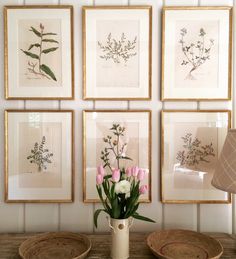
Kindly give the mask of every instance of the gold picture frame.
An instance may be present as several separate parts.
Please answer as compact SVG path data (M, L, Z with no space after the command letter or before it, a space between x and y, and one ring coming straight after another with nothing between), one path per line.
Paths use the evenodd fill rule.
M231 194L220 191L211 186L210 181L214 168L214 164L215 160L219 154L222 147L228 130L231 126L231 110L163 110L161 114L161 171L160 175L161 181L161 187L160 191L162 203L177 204L226 203L231 203ZM210 146L217 147L217 155L211 156L214 158L207 157L206 161L200 160L196 158L200 164L183 163L179 162L180 160L184 161L188 154L187 151L190 150L183 146L184 143L193 143L196 139L196 150L200 149L200 153L206 146L201 145L202 138L198 139L199 136L203 137L203 140L207 142L209 148ZM209 130L210 129L212 133L217 123L223 127L220 127L212 134L207 134L207 139L204 139L203 134L204 127ZM187 142L184 142L186 138L186 135L182 136L183 130L181 129L182 125L186 134L187 123L193 133L187 136L188 137ZM181 159L178 158L179 152L177 147L181 146L185 153L181 152ZM217 144L208 142L217 134ZM218 199L209 198L201 199L196 197L213 197L214 195L218 197ZM205 162L208 163L208 169L204 168L201 164ZM177 175L178 179L175 177L177 172L182 173L182 175ZM206 190L203 190L203 186L211 189ZM214 113L218 115L218 118L214 118ZM171 138L171 143L168 144L168 140L166 140ZM193 169L196 164L199 169ZM184 189L187 185L186 193L184 194ZM165 139L165 133L169 136ZM178 196L182 198L173 198L174 197ZM197 127L197 123L202 126ZM205 179L205 175L210 179ZM166 155L169 159L165 159ZM165 115L170 116L165 118ZM166 125L164 121L168 122ZM184 179L186 182L182 183ZM177 124L176 128L173 127ZM206 125L208 122L208 128ZM209 165L212 165L211 169ZM206 174L212 174L209 176ZM188 199L182 197L188 197ZM167 160L172 162L167 162Z
M145 168L149 171L145 184L147 184L149 188L148 192L144 198L140 199L140 202L146 203L150 203L152 200L152 187L151 172L152 162L151 164L152 156L152 129L151 110L84 110L83 113L83 181L83 201L86 203L99 203L100 201L95 188L96 184L95 180L97 164L96 165L97 155L94 156L92 151L90 150L88 146L96 150L97 146L93 139L98 139L97 135L99 138L106 133L104 132L109 129L109 125L115 122L124 123L128 129L128 123L130 122L136 125L141 131L144 136L142 140L143 144L143 149L147 150L145 154L142 153L144 158L142 160L139 164L140 167ZM141 155L141 147L139 140L135 142L138 151ZM88 129L91 130L91 134L93 134L93 138L92 141L88 135ZM133 140L136 133L132 131ZM90 127L87 127L87 123L89 123ZM88 175L90 170L91 175L92 176ZM146 125L141 128L142 125ZM88 162L88 156L90 159ZM88 189L90 193L88 195ZM86 165L89 164L89 167ZM141 122L143 123L141 126Z
M73 5L26 5L22 6L14 5L4 6L4 63L5 99L10 100L74 100L74 42L73 9ZM20 33L13 33L15 29ZM44 12L49 9L51 12ZM7 44L11 41L11 45ZM11 31L7 28L11 28Z
M232 30L233 8L229 6L208 6L204 7L176 6L165 6L162 12L162 50L161 101L212 101L231 100L232 96ZM192 63L188 60L188 56L185 55L186 51L193 53L193 57L199 58L198 63L211 62L206 71L200 66L193 70L190 65L193 67ZM201 47L201 33L198 36L198 29L202 30L203 37L208 36ZM215 35L216 39L210 38L216 30L216 26L220 26L218 34ZM205 52L210 54L200 56L200 48ZM220 29L224 28L224 35L220 35ZM206 24L203 25L204 17L208 17ZM190 36L190 30L196 34ZM203 26L207 26L208 30L207 32ZM173 24L175 24L175 31L173 31ZM198 19L201 11L201 20ZM185 29L184 34L180 29ZM168 59L168 53L172 54ZM197 73L197 76L192 74L190 73ZM211 58L210 53L213 52ZM171 77L167 74L171 73ZM172 21L169 24L168 20ZM198 55L195 54L199 51Z
M82 6L82 13L83 35L83 100L151 100L152 92L152 6L143 6L138 6ZM98 55L99 59L93 60L90 58L94 56L94 50L97 54L95 41L92 37L91 30L96 30L96 12L99 18L99 19L106 22L103 17L107 15L111 16L109 21L106 26L103 26L103 30L97 30L103 32L104 35L100 35L98 38L106 42L104 28L110 29L110 35L114 34L118 37L123 34L124 36L124 45L126 39L125 32L121 30L122 20L123 19L118 17L126 12L128 13L127 19L132 18L130 25L126 22L124 30L133 34L132 30L132 26L136 26L135 22L141 22L145 30L136 35L134 39L139 38L138 34L142 33L144 40L142 42L143 53L137 55L133 53L133 57L137 59L132 66L126 65L127 59L123 62L115 62L109 61L110 57L104 55L103 58ZM140 58L141 62L148 69L143 69L142 75L136 71L140 70L138 62ZM95 78L97 74L102 75L91 82L90 77L94 78L94 70L101 70L99 73L95 72ZM119 21L118 23L111 25L114 14L115 12L116 17ZM113 77L109 78L108 77L115 68L116 70L116 78L114 77L115 73L113 73ZM107 61L108 65L104 64L104 62L99 60L102 59ZM93 56L89 55L90 48L93 52ZM136 82L133 77L137 77L140 82ZM93 11L93 16L87 14L91 11ZM93 26L90 26L89 19L91 19ZM145 14L140 20L141 12ZM121 78L130 79L122 81ZM131 42L131 39L127 39L127 42ZM128 78L128 74L134 75ZM135 92L134 88L137 88L136 93ZM99 13L103 13L102 17ZM141 44L138 40L137 44ZM88 50L88 45L91 46ZM89 43L87 45L87 38ZM103 77L105 73L107 76ZM120 80L120 82L115 82Z
M74 110L13 110L5 110L5 198L5 202L10 203L69 203L74 201ZM38 156L41 148L42 159L46 162L40 164L36 161L37 157L32 157L33 152L37 151ZM25 138L18 136L27 134ZM62 138L60 142L58 138Z

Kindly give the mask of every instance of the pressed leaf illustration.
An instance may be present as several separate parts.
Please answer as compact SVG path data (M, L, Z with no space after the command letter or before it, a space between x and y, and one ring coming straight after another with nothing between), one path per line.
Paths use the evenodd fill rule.
M124 33L122 33L121 38L117 40L114 38L112 38L112 34L110 33L109 33L105 44L103 44L99 41L98 40L98 45L104 54L99 56L101 57L100 58L107 60L111 59L114 63L121 63L122 60L126 63L130 58L136 55L138 54L135 50L137 43L137 36L135 37L133 41L127 40L127 39Z
M189 72L187 76L186 75L186 79L192 80L196 80L192 73L209 60L210 60L210 53L212 48L214 44L214 39L209 39L209 41L207 45L206 42L206 34L207 34L204 29L205 28L200 28L198 38L196 42L191 42L187 43L186 41L187 29L183 27L180 31L180 35L181 37L179 42L181 45L181 47L184 57L182 61L181 66L188 66L189 68Z
M34 60L36 59L38 61L28 61L28 71L33 74L47 79L57 81L57 79L54 72L53 71L48 65L42 64L43 59L43 55L46 55L57 50L59 42L56 40L49 37L49 38L46 36L53 36L58 34L56 33L51 32L45 33L44 31L45 27L44 25L40 23L39 27L39 31L31 25L29 32L30 31L35 34L38 38L38 42L30 44L29 48L26 50L21 49L22 52ZM55 48L55 46L48 48L47 46L45 49L45 43L54 44L58 45Z
M184 142L183 146L184 150L178 151L176 158L180 163L181 166L195 166L202 162L205 163L209 163L210 161L208 160L210 156L215 156L214 148L212 143L204 145L202 145L201 141L197 138L193 138L191 133L186 133L184 137L182 137L183 142Z
M45 149L46 138L47 137L43 136L40 145L37 141L34 145L34 149L31 149L31 153L27 158L31 164L32 162L38 166L38 170L40 173L43 169L46 170L47 168L47 166L45 166L49 163L52 163L51 159L50 159L53 155L53 153L49 152L49 151L46 147Z

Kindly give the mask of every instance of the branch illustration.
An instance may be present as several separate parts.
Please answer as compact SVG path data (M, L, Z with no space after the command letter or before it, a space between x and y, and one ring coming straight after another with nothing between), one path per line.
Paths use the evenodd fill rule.
M41 172L44 168L46 171L47 167L46 165L49 163L53 163L52 162L50 158L54 155L53 154L52 152L51 154L47 148L44 148L44 146L46 142L46 137L44 136L43 135L41 143L36 142L34 146L34 149L31 150L31 156L30 154L27 158L28 161L29 159L30 163L35 163L38 167L38 171Z
M190 65L191 67L186 79L195 80L195 77L191 74L208 60L210 60L210 54L212 47L214 44L214 39L210 39L207 47L205 41L206 41L205 37L206 33L204 29L200 27L199 36L198 34L199 38L196 43L192 42L188 44L187 44L185 40L185 36L187 35L187 29L183 27L180 31L180 33L181 37L179 43L181 44L181 48L185 58L182 61L181 65L183 66Z
M187 133L182 139L184 143L183 146L184 150L178 151L176 158L180 163L181 166L195 166L200 163L202 162L207 163L209 163L208 157L211 156L215 156L213 145L212 143L206 145L202 145L200 140L197 138L192 139L192 135L191 133Z
M107 40L105 44L103 44L99 41L98 40L98 45L104 54L105 55L100 55L100 58L107 60L111 59L115 63L121 63L122 60L126 63L129 59L137 54L138 53L133 50L136 48L137 40L137 36L135 37L133 41L127 40L125 35L123 32L119 41L114 38L112 38L112 34L110 32L107 37Z

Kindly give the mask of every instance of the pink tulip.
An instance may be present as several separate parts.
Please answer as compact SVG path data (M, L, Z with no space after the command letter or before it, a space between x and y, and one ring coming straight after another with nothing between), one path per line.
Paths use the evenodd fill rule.
M148 189L148 186L146 185L142 185L139 189L139 193L142 194L143 194L147 193Z
M96 183L97 185L101 185L103 182L103 175L99 174L97 174L96 177Z
M102 165L99 165L97 168L97 173L100 175L104 176L105 175L105 171Z
M114 169L112 173L112 181L115 182L119 182L120 178L120 170L118 169Z
M140 181L144 180L146 174L145 170L141 169L139 169L137 177L138 180Z
M132 175L132 171L131 167L128 167L126 170L126 176L129 177Z
M139 169L138 166L133 166L135 167L132 167L131 171L132 169L132 176L136 177L138 174Z

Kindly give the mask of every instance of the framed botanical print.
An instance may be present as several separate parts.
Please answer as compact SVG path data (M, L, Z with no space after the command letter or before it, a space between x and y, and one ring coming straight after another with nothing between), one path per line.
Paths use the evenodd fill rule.
M161 192L162 202L167 203L227 203L231 202L231 196L230 194L217 189L211 185L211 181L214 174L216 163L224 143L228 129L231 125L231 112L226 110L212 110L190 111L180 110L170 111L162 111L161 158Z
M73 122L73 111L69 110L63 110L59 111L51 110L7 110L5 113L5 202L73 202Z
M232 7L223 6L225 7L163 7L162 26L162 92L161 96L162 100L218 100L231 100L231 74L232 52Z
M117 100L130 100L134 99L139 100L147 100L151 99L151 75L152 31L152 6L98 6L94 7L86 6L83 9L83 98L86 100L104 100L108 99Z
M116 159L118 156L124 158L119 160L118 168L131 168L137 166L146 172L145 179L142 180L142 184L148 186L148 191L143 195L141 202L151 202L151 111L147 110L85 110L83 113L83 175L84 173L83 188L84 202L99 202L99 199L96 188L96 175L97 167L101 165L105 166L106 175L115 168L117 168ZM117 127L123 130L120 136L113 132L114 127ZM109 159L109 166L106 167L104 161L104 157Z
M65 6L61 5L53 6L36 6L38 5L28 6L4 6L5 60L5 99L74 99L74 82L73 59L73 6Z

